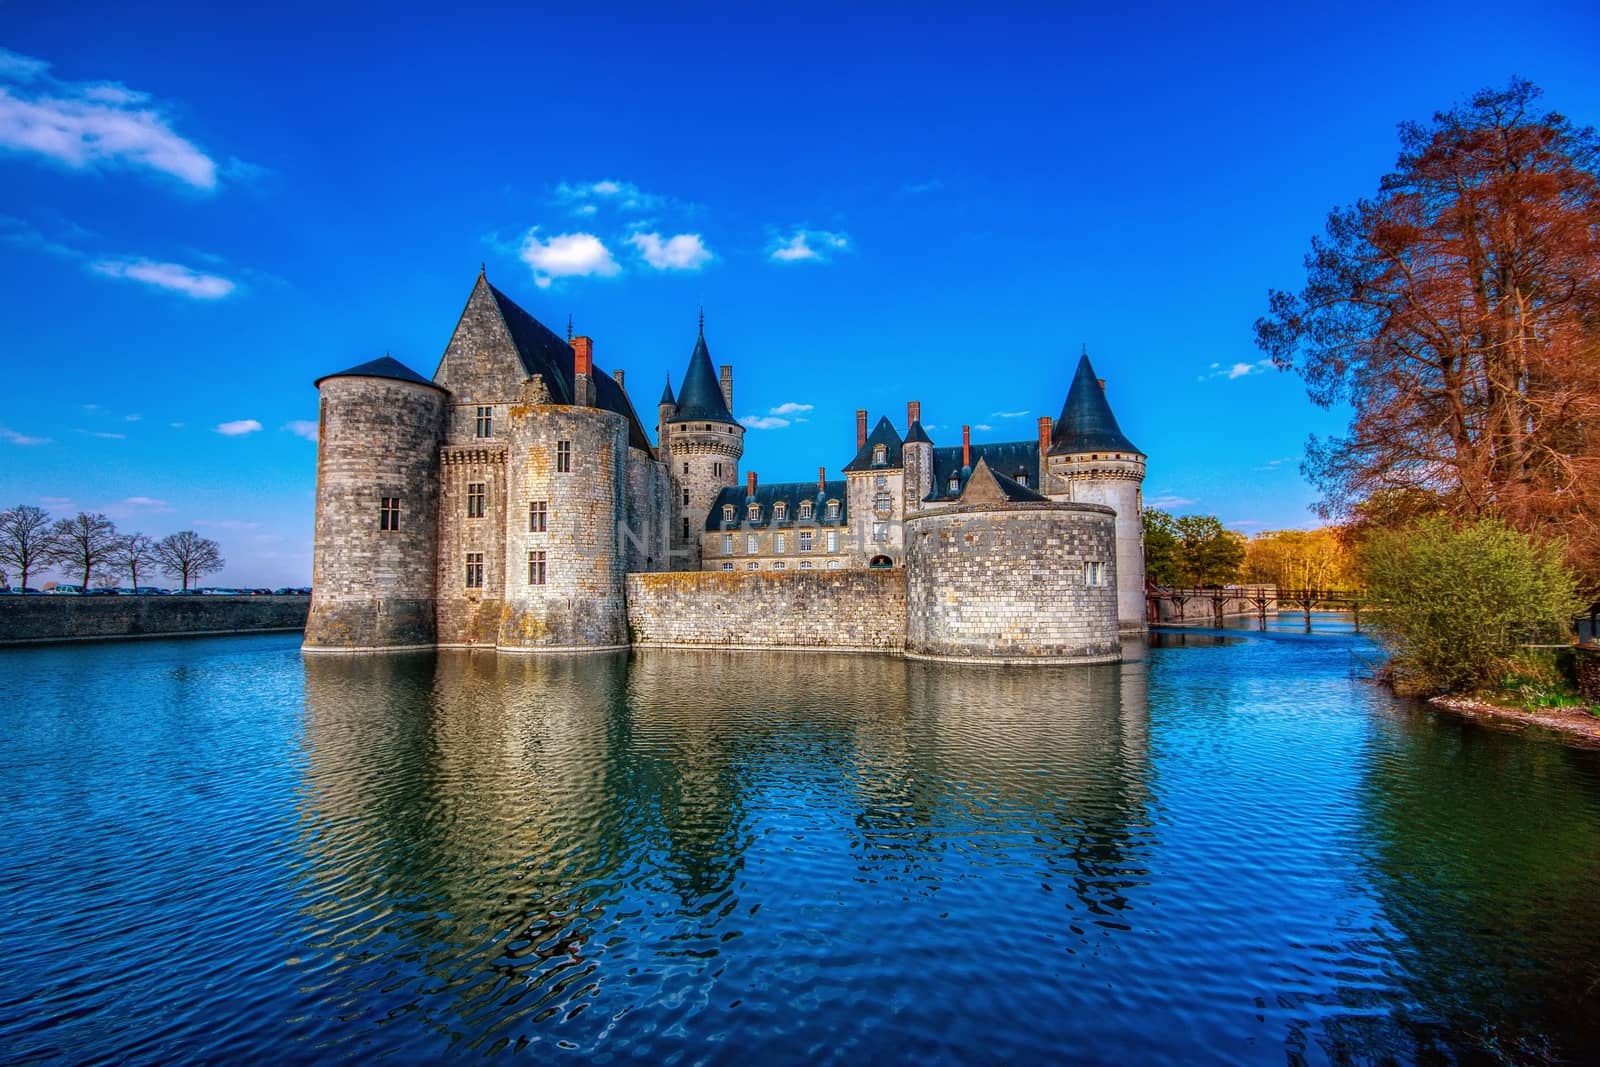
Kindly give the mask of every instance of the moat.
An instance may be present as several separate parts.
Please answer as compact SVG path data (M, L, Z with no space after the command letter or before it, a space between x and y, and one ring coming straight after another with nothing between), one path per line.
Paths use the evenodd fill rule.
M1161 634L1116 665L1019 669L927 663L886 656L654 651L553 659L458 653L302 658L297 634L0 651L1 749L0 1058L7 1062L427 1062L518 1051L559 1062L788 1063L1595 1062L1600 1046L1600 752L1461 721L1396 699L1363 679L1377 652L1361 636Z

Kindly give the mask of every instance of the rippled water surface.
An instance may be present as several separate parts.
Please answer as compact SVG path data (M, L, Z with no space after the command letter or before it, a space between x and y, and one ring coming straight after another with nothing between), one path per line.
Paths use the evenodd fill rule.
M1373 653L1360 637L1167 637L1122 666L1022 670L936 665L876 657L664 652L544 660L471 654L303 659L292 635L0 651L0 897L0 1061L427 1061L522 1053L556 1061L765 1063L1596 1062L1600 1047L1600 753L1460 722L1397 702L1359 679Z

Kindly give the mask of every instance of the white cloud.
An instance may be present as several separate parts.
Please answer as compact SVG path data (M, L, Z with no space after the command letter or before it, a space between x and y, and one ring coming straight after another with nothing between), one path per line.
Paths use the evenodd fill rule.
M989 424L979 423L971 425L973 430L986 432L993 430L993 426Z
M226 436L241 436L262 430L262 424L254 419L242 419L222 423L216 426L216 432Z
M169 505L165 500L143 496L135 496L123 499L120 503L128 507L147 508L161 510L169 510Z
M38 497L40 505L50 510L65 509L71 506L73 502L72 498L52 497Z
M570 205L573 213L582 216L590 216L596 214L601 204L631 213L652 210L669 202L669 198L643 192L635 183L612 179L604 179L591 182L561 182L554 189L555 199Z
M792 423L790 419L774 416L747 415L739 418L740 423L748 428L757 430L778 429L789 427Z
M928 180L919 182L909 182L901 186L902 193L914 195L934 191L943 187L943 181L937 178L933 178Z
M29 436L9 429L0 428L0 439L14 445L26 447L51 443L51 439L47 438ZM5 57L0 54L0 61Z
M601 240L591 233L574 233L557 235L541 241L536 228L528 230L518 255L533 270L536 286L547 289L555 278L578 276L615 276L622 269Z
M993 417L1008 419L1024 417L1030 414L1030 410L1020 410L1016 411L996 411L991 413Z
M97 438L115 440L126 440L126 435L121 433L98 431L89 431L80 429L76 432L82 433Z
M230 530L240 530L247 531L259 528L259 523L250 521L195 519L194 523L195 527Z
M1294 457L1286 457L1269 460L1265 464L1251 468L1253 471L1262 472L1273 471L1279 469L1283 464L1293 462Z
M213 300L225 297L235 290L235 283L216 275L201 273L179 264L158 262L147 259L108 259L94 262L89 266L94 272L112 277L125 278L183 294L195 299Z
M116 83L66 82L50 76L48 62L0 49L0 113L0 148L47 158L76 170L126 167L163 173L197 189L210 190L217 186L217 163L192 142L175 133L162 109L149 95Z
M124 416L124 421L129 422L140 422L143 416L136 414L132 414Z
M797 228L788 237L775 237L768 250L769 259L776 262L793 262L808 261L827 262L833 253L851 250L847 234L829 231Z
M318 438L318 423L313 420L293 420L283 426L283 429L309 441L316 442Z
M1237 379L1263 373L1273 365L1269 358L1251 362L1236 362L1226 365L1216 362L1210 363L1206 373L1197 377L1198 382L1212 379L1238 380Z
M186 423L182 422L172 422L168 425L174 429L182 429L186 427Z
M706 247L700 235L686 233L672 236L664 241L659 233L637 233L628 238L628 243L634 246L650 266L659 270L697 270L714 257Z
M1162 509L1168 509L1185 507L1193 505L1199 502L1197 499L1184 497L1172 494L1165 494L1149 498L1145 502L1146 506Z
M786 402L768 410L770 415L781 416L804 415L814 410L814 406L806 403Z

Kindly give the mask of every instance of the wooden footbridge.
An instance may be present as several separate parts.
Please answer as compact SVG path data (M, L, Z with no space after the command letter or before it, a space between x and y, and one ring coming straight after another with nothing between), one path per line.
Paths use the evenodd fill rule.
M1305 632L1312 632L1312 610L1348 611L1352 613L1356 631L1360 632L1362 607L1372 602L1364 592L1353 590L1317 589L1283 589L1272 586L1222 586L1183 589L1151 586L1147 589L1147 618L1152 625L1167 623L1185 624L1208 623L1221 628L1227 615L1255 614L1260 629L1265 630L1269 611L1278 612L1289 606L1304 613ZM1170 617L1163 621L1162 605L1171 606Z

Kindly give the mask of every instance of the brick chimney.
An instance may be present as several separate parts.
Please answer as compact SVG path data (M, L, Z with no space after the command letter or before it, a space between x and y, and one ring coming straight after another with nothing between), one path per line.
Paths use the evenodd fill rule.
M1053 430L1052 421L1048 415L1038 418L1038 434L1041 463L1051 447Z
M868 412L864 409L857 409L856 414L856 440L858 453L864 446L867 439L867 422Z
M585 336L571 337L570 344L574 353L574 403L580 406L593 406L595 402L594 386L592 381L593 371L593 340Z
M963 425L962 429L963 467L970 468L971 464L971 456L970 425Z
M757 474L754 470L747 472L747 498L754 499L757 492Z
M618 386L625 389L625 371L621 369L617 369L612 372L612 377Z
M826 494L826 466L819 466L818 473L818 490L819 494Z
M1097 379L1098 384L1103 394L1105 393L1106 389L1106 379L1102 378Z
M920 421L921 406L919 401L909 401L907 407L907 427L908 433L912 425Z
M724 364L720 366L720 387L726 405L731 415L733 409L733 369L731 365Z

